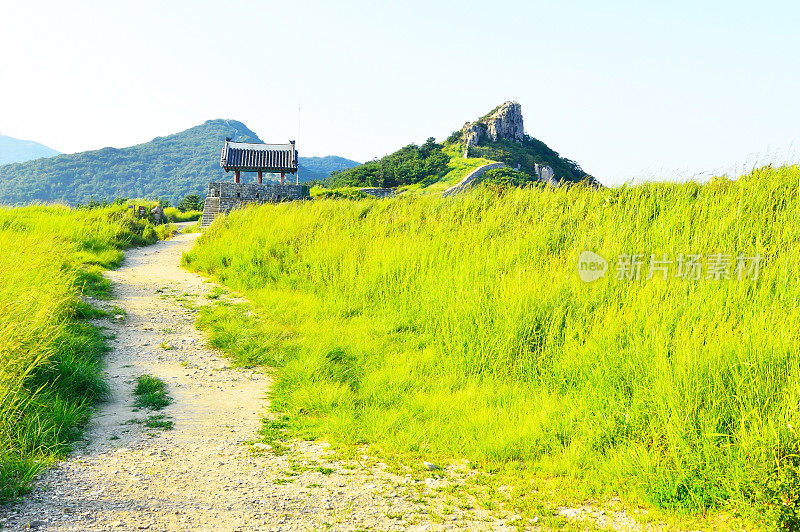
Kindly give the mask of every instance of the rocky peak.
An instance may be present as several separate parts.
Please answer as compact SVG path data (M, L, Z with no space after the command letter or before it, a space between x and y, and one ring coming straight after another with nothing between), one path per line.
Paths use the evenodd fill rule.
M483 139L494 141L505 139L519 142L523 141L524 131L523 118L520 104L512 101L507 101L476 122L468 123L462 128L462 143L466 146L476 145Z

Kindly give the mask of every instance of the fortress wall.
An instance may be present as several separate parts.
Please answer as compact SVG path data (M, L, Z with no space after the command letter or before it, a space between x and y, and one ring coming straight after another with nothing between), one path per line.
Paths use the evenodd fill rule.
M241 207L250 203L270 203L306 199L310 197L310 190L308 186L287 184L283 185L276 183L267 183L263 184L251 183L213 182L209 184L208 198L219 198L219 212L226 213L235 208Z

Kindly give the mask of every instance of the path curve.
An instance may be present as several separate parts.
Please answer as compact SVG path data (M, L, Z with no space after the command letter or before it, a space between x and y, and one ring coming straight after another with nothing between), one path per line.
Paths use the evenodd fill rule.
M294 442L287 454L278 456L269 451L256 451L248 442L256 439L267 405L265 397L270 381L268 375L256 369L233 369L221 355L207 347L201 334L195 330L193 305L206 304L211 284L179 267L181 254L191 247L198 234L180 234L171 240L128 251L123 266L106 274L113 283L116 299L109 303L125 309L127 317L114 323L100 322L116 336L106 360L107 379L113 396L99 407L74 454L39 477L32 493L16 506L0 507L0 527L4 530L318 530L377 530L502 529L507 524L474 507L441 512L442 489L467 477L448 470L446 479L389 473L386 466L366 458L345 463L331 460L324 443ZM174 421L174 430L157 432L135 422L148 414L134 411L132 391L137 377L146 372L167 381L174 403L162 411Z

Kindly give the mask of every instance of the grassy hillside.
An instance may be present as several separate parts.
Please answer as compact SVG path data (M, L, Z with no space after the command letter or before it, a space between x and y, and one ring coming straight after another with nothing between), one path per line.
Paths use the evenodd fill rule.
M398 190L413 194L432 195L438 195L448 188L458 183L472 171L484 165L495 161L486 158L474 157L464 158L461 149L458 145L448 145L441 147L443 153L448 156L447 164L444 170L411 184L399 187Z
M577 163L562 157L543 142L526 135L521 142L502 139L497 141L481 140L480 145L470 146L465 159L460 130L455 132L443 143L438 143L431 137L422 145L410 144L391 154L355 167L333 173L322 185L330 189L353 187L374 187L401 188L409 191L429 193L442 191L450 185L457 183L467 172L457 171L464 168L472 169L491 161L502 162L509 167L520 171L525 183L538 182L535 171L535 164L551 166L556 180L574 183L584 181L597 185L596 180L580 168Z
M525 135L521 143L507 140L489 141L482 141L480 145L470 147L468 153L469 158L478 157L506 163L508 167L519 170L527 175L531 181L534 181L535 171L534 170L535 164L546 165L554 169L555 180L574 183L584 181L597 184L596 180L581 169L579 165L573 161L562 157L543 142L529 136Z
M100 373L101 359L106 350L105 339L99 330L88 323L85 318L99 317L103 314L81 301L82 294L103 298L108 296L110 287L100 274L102 269L113 267L122 260L122 248L154 242L164 231L164 226L156 227L128 216L124 206L75 210L54 206L0 210L0 270L4 277L0 288L0 502L13 498L24 490L39 468L62 455L79 434L93 404L105 396L106 388Z
M22 140L11 137L0 135L0 165L22 162L44 157L49 157L60 154L60 152L33 141Z
M538 182L534 169L535 164L548 165L553 168L556 179L574 183L585 181L597 185L596 180L581 169L577 163L561 157L542 142L526 135L522 143L505 140L483 142L479 145L470 147L467 159L463 155L464 149L457 140L450 139L444 143L436 143L432 137L423 145L410 144L391 154L355 167L333 173L321 184L330 189L350 187L377 187L398 188L428 193L442 191L450 185L457 183L467 173L453 170L465 168L472 169L492 161L504 162L512 169L519 168L526 178L525 182Z
M449 187L457 183L472 170L493 161L487 158L477 157L464 158L461 147L456 144L437 144L433 138L429 138L426 143L420 146L411 144L394 153L378 160L367 162L360 166L334 173L321 183L321 187L328 190L328 195L341 195L349 189L356 189L362 187L378 187L395 188L399 191L416 194L439 194Z
M379 452L435 462L467 458L480 468L500 473L511 484L510 503L524 511L536 505L536 479L567 478L583 498L620 494L626 504L727 512L731 520L743 514L756 523L797 527L800 501L800 351L799 276L794 272L800 262L800 167L765 168L735 182L657 184L597 190L591 187L479 190L453 198L401 196L394 200L320 201L253 207L218 219L185 258L186 264L242 292L255 304L255 317L225 304L206 310L200 323L211 332L213 342L243 362L277 367L271 408L287 414L289 434L326 438L339 445L372 444ZM701 254L707 264L717 253L764 257L759 276L738 278L732 264L729 279L678 277L675 263L665 281L658 272L653 278L617 279L615 266L628 254L658 255ZM577 276L578 255L588 249L610 260L609 274L589 285Z
M95 200L140 197L166 199L175 204L188 195L197 194L205 197L209 181L232 180L232 175L226 175L219 165L220 151L226 136L238 141L261 142L257 135L240 122L220 119L210 121L182 132L164 137L158 137L149 142L122 149L111 148L63 155L16 164L0 166L0 204L10 205L37 202L61 202L69 204L86 203L92 196ZM343 158L300 158L300 175L304 181L326 178L332 169L339 169L358 164Z

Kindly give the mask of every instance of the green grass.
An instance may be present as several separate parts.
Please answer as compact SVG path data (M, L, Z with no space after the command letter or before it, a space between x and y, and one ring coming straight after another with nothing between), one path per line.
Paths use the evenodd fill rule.
M483 187L458 197L402 196L390 201L319 201L262 206L236 211L212 225L183 259L188 267L206 273L250 299L254 308L222 304L202 309L199 322L216 346L226 350L240 363L275 366L271 407L286 415L279 430L287 436L324 437L344 450L367 442L377 452L440 464L464 458L512 486L508 504L527 514L546 500L573 502L619 495L631 508L640 505L689 521L720 514L757 526L797 526L800 497L800 313L796 307L800 296L800 168L764 168L734 182L718 178L706 184L649 184L597 190L585 186L490 190ZM577 274L578 254L589 249L611 260L624 253L762 255L764 260L759 280L616 279L614 269L593 284L582 283Z
M196 210L182 211L175 207L168 207L164 209L164 215L168 221L174 223L192 221L196 221L200 219L202 215L202 210Z
M210 300L219 300L221 296L228 294L227 290L222 287L218 286L214 286L206 295L205 297Z
M76 210L58 206L20 208L0 208L0 269L4 278L0 286L0 502L11 500L27 490L31 480L41 468L64 455L79 436L93 405L104 398L108 390L100 374L102 358L107 349L103 333L86 320L110 316L108 312L96 309L79 299L84 295L107 298L111 296L111 286L101 275L102 270L119 265L125 247L151 243L164 235L166 229L132 218L123 206Z
M171 420L166 418L166 416L162 414L158 414L156 415L152 415L145 419L144 422L145 427L150 428L156 428L164 430L171 430L175 423Z
M174 422L168 418L165 414L154 414L144 418L136 418L128 420L125 424L137 424L142 425L148 428L156 428L164 430L171 430L174 426Z
M286 453L287 447L285 443L287 439L287 430L289 427L287 416L283 416L279 419L265 419L263 422L261 432L260 430L261 441L270 445L273 453L277 455L282 455Z
M415 184L399 187L398 191L406 191L406 193L429 195L439 195L445 190L461 181L467 174L483 165L496 162L488 159L472 157L464 159L463 154L458 145L446 145L443 150L450 158L447 167L447 172L443 177L434 176Z
M172 401L166 389L166 383L162 380L156 377L149 375L143 375L138 378L136 387L133 392L136 397L135 406L138 408L147 408L153 410L160 410L171 404Z
M475 157L463 158L463 153L458 145L446 145L442 151L450 158L447 164L446 171L441 175L435 175L412 184L397 187L397 193L423 195L440 195L443 191L459 182L471 171L489 163L496 162L488 159ZM315 185L310 192L311 197L316 200L327 199L344 199L355 200L374 199L373 197L360 191L360 187L342 187L330 189Z
M191 233L197 233L201 232L200 223L199 221L195 223L187 226L182 229L182 233L188 234Z
M373 197L359 190L362 187L341 187L333 189L329 189L319 186L311 187L310 196L314 199L342 199L359 200Z

